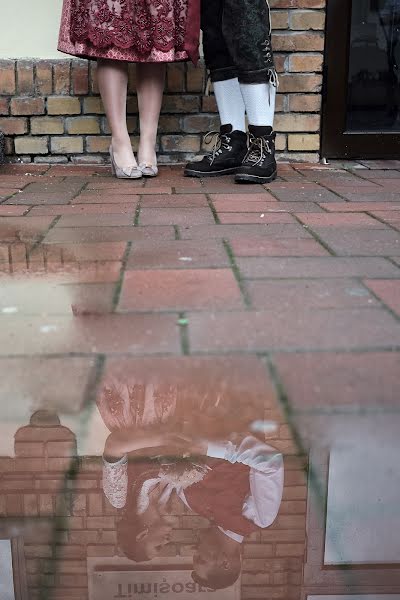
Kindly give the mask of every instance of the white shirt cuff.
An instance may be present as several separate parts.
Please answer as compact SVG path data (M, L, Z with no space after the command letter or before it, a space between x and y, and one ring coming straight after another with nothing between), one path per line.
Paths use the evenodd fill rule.
M103 461L105 465L108 465L113 467L115 466L119 466L128 462L128 458L127 455L125 455L118 460L119 461L112 462L108 461L103 457Z
M213 458L224 459L226 451L226 443L210 442L208 444L207 452L207 456Z
M218 525L218 529L228 537L233 540L239 543L243 543L244 538L245 537L241 535L236 533L229 530L226 530L219 526Z

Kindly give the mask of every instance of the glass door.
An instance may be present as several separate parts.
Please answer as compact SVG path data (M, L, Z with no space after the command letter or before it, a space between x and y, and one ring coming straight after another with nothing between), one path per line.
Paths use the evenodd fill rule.
M400 158L400 0L328 0L327 5L327 21L323 105L322 142L322 156L328 158Z
M24 553L24 544L22 536L15 537L10 530L16 530L16 523L11 519L2 519L0 526L0 600L28 600L26 572Z

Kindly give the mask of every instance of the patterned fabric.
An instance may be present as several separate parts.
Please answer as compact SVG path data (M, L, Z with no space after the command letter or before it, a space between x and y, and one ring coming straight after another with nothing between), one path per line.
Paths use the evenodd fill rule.
M187 4L185 0L152 0L151 4L143 0L73 0L71 15L71 40L75 42L84 42L88 39L95 47L102 48L110 46L115 46L119 48L135 48L140 55L148 55L153 48L166 53L174 47L183 48L187 10Z
M64 0L60 29L58 49L72 55L97 58L104 58L137 62L170 62L191 59L195 62L197 58L197 53L199 22L199 14L198 0Z
M97 406L105 424L110 431L122 430L134 427L141 431L148 427L159 427L167 423L171 426L175 414L177 399L177 387L169 384L155 384L151 383L145 384L134 382L127 378L120 378L108 377L104 383L102 390L97 399Z

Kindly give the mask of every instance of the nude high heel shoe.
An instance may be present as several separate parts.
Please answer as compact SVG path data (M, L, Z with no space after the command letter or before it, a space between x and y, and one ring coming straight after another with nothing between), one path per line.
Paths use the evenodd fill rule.
M113 151L112 146L109 147L112 174L118 178L125 179L140 179L143 175L142 170L136 165L131 167L127 167L121 168L116 164Z
M139 164L139 168L141 171L143 176L146 177L156 177L158 174L158 169L157 165L153 165L144 163Z

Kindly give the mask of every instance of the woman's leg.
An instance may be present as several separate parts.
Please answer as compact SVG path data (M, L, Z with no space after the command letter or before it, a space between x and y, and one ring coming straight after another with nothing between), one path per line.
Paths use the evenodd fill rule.
M138 102L140 126L140 139L138 155L139 164L143 164L156 165L156 151L155 149L159 118L164 90L166 66L162 63L138 63L136 66L136 79Z
M129 135L127 128L126 113L128 74L128 66L126 62L122 61L103 59L99 59L97 69L98 85L112 135L112 147L116 162L119 167L124 168L136 165L136 161L133 152Z

